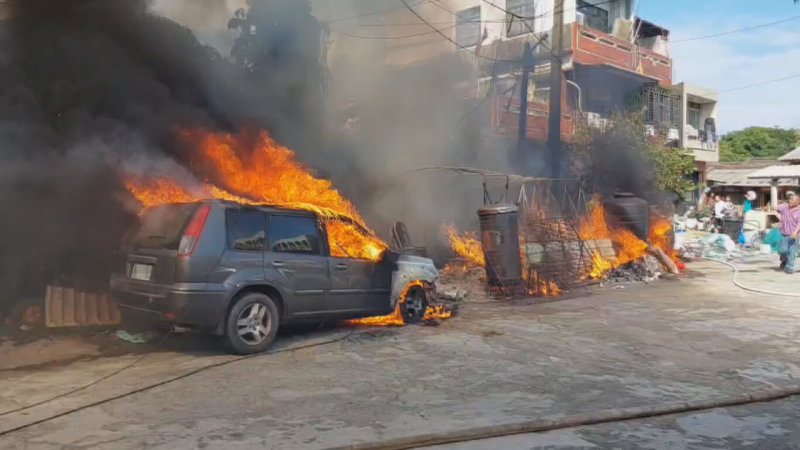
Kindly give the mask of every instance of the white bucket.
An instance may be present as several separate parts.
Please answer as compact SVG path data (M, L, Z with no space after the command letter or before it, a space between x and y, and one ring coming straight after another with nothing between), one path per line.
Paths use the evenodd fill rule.
M759 252L764 255L770 254L772 250L771 245L767 244L761 244L759 248Z

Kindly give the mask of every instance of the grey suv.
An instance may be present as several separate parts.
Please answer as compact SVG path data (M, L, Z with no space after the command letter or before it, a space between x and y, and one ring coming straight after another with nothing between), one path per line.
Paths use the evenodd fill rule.
M174 324L204 329L225 337L234 351L245 354L263 351L272 343L281 324L300 321L317 321L383 315L392 312L408 284L420 280L425 287L432 287L439 275L431 259L386 251L381 261L334 257L330 253L324 222L312 212L264 206L254 206L216 200L202 202L166 204L149 208L140 217L139 223L128 231L123 243L124 267L110 278L112 296L125 315L138 314ZM407 321L419 320L424 314L427 303L425 290L415 287L408 290L400 309Z

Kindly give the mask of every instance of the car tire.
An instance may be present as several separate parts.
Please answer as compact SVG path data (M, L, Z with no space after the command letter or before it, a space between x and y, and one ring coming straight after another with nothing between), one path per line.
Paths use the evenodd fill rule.
M423 288L419 286L413 286L408 291L404 300L400 306L400 311L404 322L407 324L420 323L423 319L428 305L427 294Z
M267 295L260 293L248 293L238 299L230 310L226 319L225 335L228 343L234 352L245 355L265 351L273 342L278 332L280 317L275 301Z

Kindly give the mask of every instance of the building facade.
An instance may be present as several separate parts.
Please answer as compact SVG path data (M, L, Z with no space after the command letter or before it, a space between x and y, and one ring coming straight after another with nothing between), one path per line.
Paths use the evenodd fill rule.
M672 86L673 91L680 97L680 105L681 109L679 127L680 147L692 150L695 160L701 162L717 162L719 158L718 144L719 136L717 128L718 93L712 89L683 82Z
M457 54L475 67L475 85L467 90L476 99L490 99L490 133L500 137L517 137L519 124L521 60L526 43L535 48L527 94L528 105L525 135L531 140L543 142L547 140L552 38L556 0L407 0L413 12L398 2L370 2L317 0L313 3L315 15L330 24L334 42L329 53L351 52L363 44L352 30L369 30L371 39L380 40L385 65L403 67L441 58L445 54ZM629 109L632 99L640 100L648 133L663 137L666 144L693 149L697 161L718 161L715 139L705 140L705 121L710 118L716 131L716 92L686 83L673 85L673 62L669 55L669 31L634 14L634 0L589 1L581 0L562 0L563 4L564 30L558 69L564 74L561 78L561 140L570 143L580 123L601 126L614 112ZM348 17L341 17L343 4L351 5Z

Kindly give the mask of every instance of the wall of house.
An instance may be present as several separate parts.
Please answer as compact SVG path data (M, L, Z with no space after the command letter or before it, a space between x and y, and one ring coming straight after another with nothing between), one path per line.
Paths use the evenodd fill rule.
M700 103L700 130L702 130L706 118L715 118L717 129L719 130L718 107L718 99L717 92L712 89L683 82L673 86L673 90L681 95L681 103L680 146L692 150L696 160L716 163L719 159L719 151L718 144L703 143L699 138L698 130L689 127L689 102ZM719 132L717 134L719 140Z
M365 45L383 47L386 64L401 66L417 63L457 49L456 45L444 39L396 0L311 0L314 13L320 20L329 22L332 38L329 55L332 59L343 53L350 53ZM483 41L484 46L499 39L515 39L507 36L508 15L501 9L508 9L514 0L492 0L499 8L481 0L439 0L432 2L421 0L408 0L408 4L421 16L452 40L456 41L456 18L454 14L459 14L470 8L479 7L481 14L481 35L486 30L487 38ZM553 14L556 0L534 0L532 27L536 33L551 33L553 25ZM609 12L609 31L616 18L630 18L633 0L615 0L611 3L597 2L597 7ZM577 0L564 0L564 20L567 25L576 22ZM340 20L349 17L353 19Z

